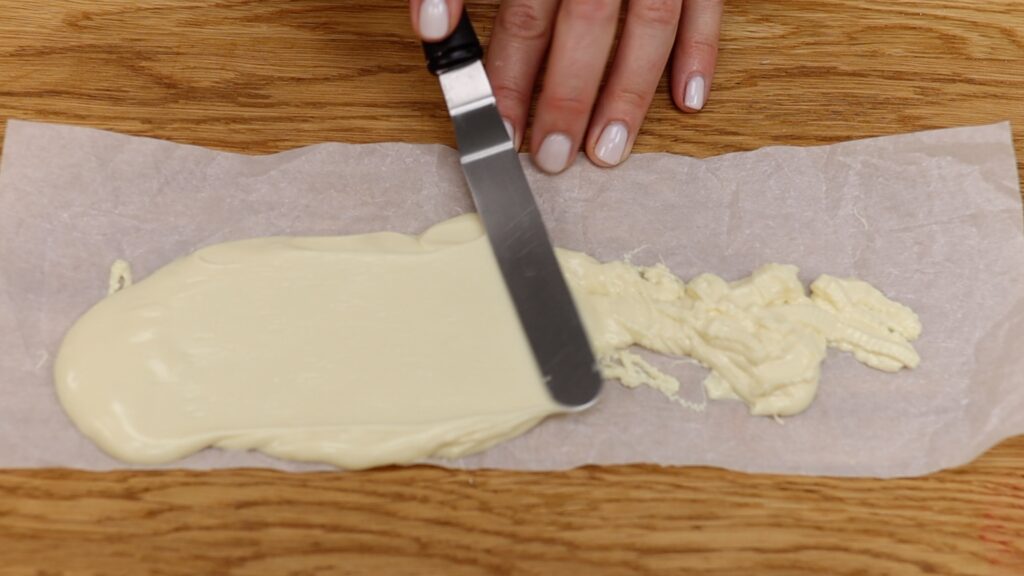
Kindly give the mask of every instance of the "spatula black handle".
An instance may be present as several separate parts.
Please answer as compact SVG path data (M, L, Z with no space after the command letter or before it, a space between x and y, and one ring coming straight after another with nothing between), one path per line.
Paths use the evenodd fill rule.
M461 66L482 58L483 51L478 38L474 30L467 12L464 7L459 21L453 32L444 40L437 42L423 42L423 48L426 56L428 69L435 74L440 74L447 70Z

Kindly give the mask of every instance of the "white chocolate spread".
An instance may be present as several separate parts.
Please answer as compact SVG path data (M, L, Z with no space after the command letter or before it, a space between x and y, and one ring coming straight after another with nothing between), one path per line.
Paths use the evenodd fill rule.
M409 463L433 456L452 458L476 452L522 433L559 409L548 396L477 217L469 214L439 224L418 237L386 233L342 237L262 238L209 246L171 263L134 285L128 267L119 261L111 273L110 294L80 318L67 334L55 365L56 386L63 406L78 428L112 456L134 463L167 463L210 446L256 450L287 459L327 462L347 468ZM558 250L558 256L582 314L603 374L628 386L650 385L678 401L679 381L655 369L629 349L633 344L674 357L690 356L711 370L704 384L711 398L742 399L754 415L793 415L805 409L814 397L827 345L849 351L863 363L888 372L918 365L919 359L910 342L921 332L917 316L864 282L821 276L806 294L795 267L769 264L738 283L703 274L686 285L664 266L638 267L621 261L601 263L582 253Z
M650 365L629 349L635 345L669 356L689 356L711 370L704 384L710 399L742 399L755 415L788 416L804 411L815 396L827 345L852 352L859 362L889 372L918 365L920 359L910 342L918 337L922 328L916 315L907 307L890 300L866 282L823 275L812 284L810 297L798 278L796 266L767 264L745 279L729 283L715 275L704 274L685 284L664 266L638 267L619 260L602 264L583 253L559 251L562 268L572 288L605 377L617 379L627 386L651 385L678 401L679 381Z

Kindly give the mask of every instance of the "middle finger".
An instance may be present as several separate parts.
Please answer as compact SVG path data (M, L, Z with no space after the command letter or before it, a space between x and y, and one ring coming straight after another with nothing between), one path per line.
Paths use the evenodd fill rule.
M619 0L564 0L559 9L543 90L539 96L530 149L535 163L545 172L556 173L565 169L575 157L587 125L614 38L620 4Z

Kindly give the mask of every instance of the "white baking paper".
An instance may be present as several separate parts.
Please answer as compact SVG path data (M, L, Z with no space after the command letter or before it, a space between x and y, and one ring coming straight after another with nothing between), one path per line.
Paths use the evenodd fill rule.
M1024 244L1021 197L1008 123L892 136L811 148L775 147L701 160L665 154L639 154L614 170L597 169L581 158L560 177L544 176L524 164L556 244L611 260L629 254L638 265L662 261L684 279L706 271L737 279L769 261L798 264L806 281L822 273L863 278L920 313L925 331L916 344L923 361L918 369L889 375L862 366L847 355L833 350L824 366L819 396L807 412L782 422L750 416L741 402L712 402L700 413L670 402L657 391L608 385L599 404L585 413L552 418L525 435L478 455L440 465L537 470L563 469L588 464L648 463L717 466L746 471L853 476L913 476L968 462L1001 439L1024 432ZM105 294L110 264L119 257L131 262L139 279L178 256L210 243L273 234L350 234L382 230L418 233L432 224L473 208L452 149L435 145L318 145L267 156L248 156L76 127L10 121L0 171L0 467L64 467L106 469L123 467L79 434L61 410L51 379L52 360L67 327ZM170 466L193 468L258 466L310 471L324 466L283 462L259 454L208 450ZM659 363L683 381L685 397L701 403L702 367L664 359Z

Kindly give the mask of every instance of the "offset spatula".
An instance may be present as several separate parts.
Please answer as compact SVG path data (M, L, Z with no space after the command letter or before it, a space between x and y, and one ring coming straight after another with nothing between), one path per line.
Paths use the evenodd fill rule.
M455 32L444 41L424 44L429 70L438 76L454 127L462 166L475 203L521 323L552 398L566 408L581 409L596 401L602 383L584 328L560 269L542 219L512 141L505 128L481 60L483 51L467 14L464 10Z

